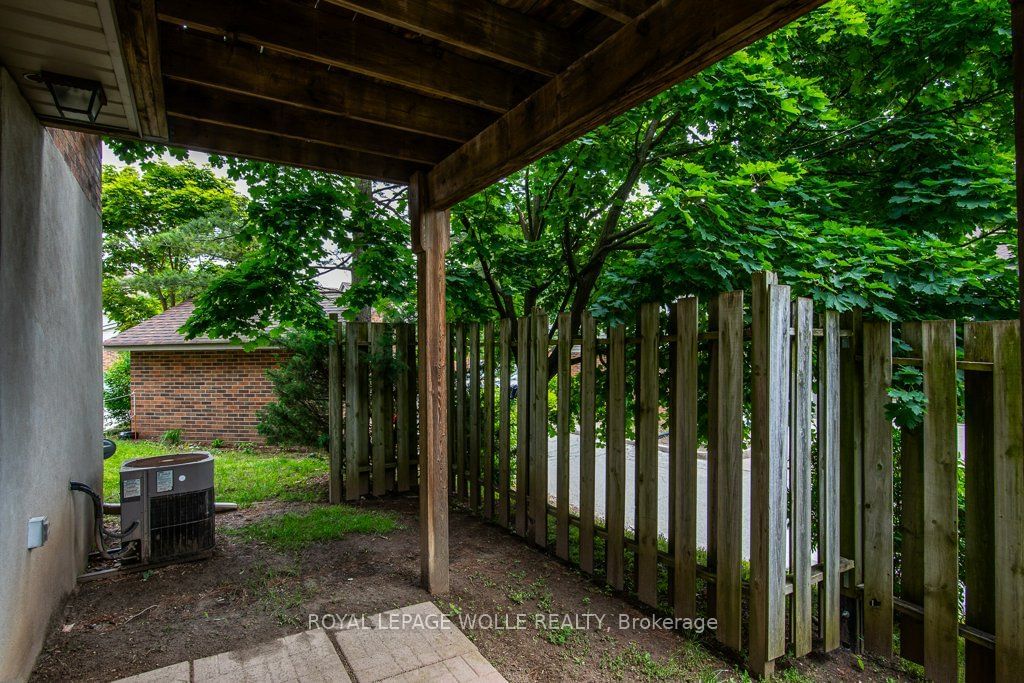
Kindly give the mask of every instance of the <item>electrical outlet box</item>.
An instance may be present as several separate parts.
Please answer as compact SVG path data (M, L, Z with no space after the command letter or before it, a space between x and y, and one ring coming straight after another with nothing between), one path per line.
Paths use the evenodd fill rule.
M48 518L44 516L30 518L28 522L27 539L27 548L31 549L43 546L47 540L48 536L49 525Z

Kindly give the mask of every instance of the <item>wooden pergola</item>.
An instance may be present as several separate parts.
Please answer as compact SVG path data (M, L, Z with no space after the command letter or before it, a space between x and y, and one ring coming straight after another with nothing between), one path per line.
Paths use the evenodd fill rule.
M445 255L449 238L449 208L459 201L808 12L825 0L404 0L98 0L105 24L117 27L109 50L119 53L124 73L117 71L120 98L109 114L92 124L69 123L39 105L36 113L47 124L409 185L413 246L418 258L420 373L421 552L423 585L434 594L449 590L446 437ZM1016 26L1024 30L1024 3L1014 2ZM1018 82L1024 77L1024 58L1018 49Z

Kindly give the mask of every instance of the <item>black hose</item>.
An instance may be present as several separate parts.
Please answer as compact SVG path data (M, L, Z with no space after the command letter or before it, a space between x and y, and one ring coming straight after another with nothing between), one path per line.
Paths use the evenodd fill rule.
M127 529L117 533L106 531L103 524L103 504L101 498L87 485L79 482L71 481L70 490L85 493L92 499L94 512L95 538L98 552L105 559L114 559L127 548L123 546L117 551L108 551L105 546L104 537L117 540L130 535L138 525L138 520L134 521Z

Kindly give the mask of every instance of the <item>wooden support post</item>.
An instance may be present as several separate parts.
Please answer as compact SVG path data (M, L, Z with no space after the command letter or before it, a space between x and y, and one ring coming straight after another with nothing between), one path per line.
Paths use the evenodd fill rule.
M580 415L580 517L579 554L580 568L590 575L594 570L595 482L596 425L596 327L594 318L589 311L584 311L582 318L582 342L580 376L581 392Z
M658 524L658 433L659 417L658 382L659 306L653 303L645 303L640 306L638 331L640 338L637 381L635 482L636 508L635 526L637 545L636 557L637 593L640 600L651 607L658 605L657 578Z
M750 665L755 673L768 678L774 671L774 660L785 654L785 606L787 482L787 464L789 459L790 317L790 287L778 285L776 274L761 272L754 275L751 309L752 327L751 361L752 401L751 430L750 615ZM742 404L740 393L731 400Z
M995 603L1001 607L996 611L995 626L996 681L1000 683L1019 680L1024 667L1024 610L1020 609L1024 602L1024 484L1024 424L1018 419L1024 409L1021 390L1022 374L1020 324L1015 322L993 323L993 362L994 422L993 449L995 456L994 469L995 565L998 569L995 581Z
M792 624L794 655L801 658L812 650L812 594L811 585L812 517L811 424L812 420L813 338L813 300L801 297L793 305L793 327L795 333L792 354L793 363L792 376L790 477L791 487L791 554L794 592L792 602Z
M516 485L516 504L515 517L516 533L526 539L529 527L529 517L530 473L529 455L530 451L530 412L532 377L530 358L531 354L531 332L530 317L524 316L517 321L517 374L518 378L517 405Z
M343 496L342 486L343 452L343 398L341 394L342 382L342 363L343 329L335 314L331 314L332 337L329 347L329 401L329 437L330 465L329 500L331 504L341 503Z
M483 415L483 460L484 493L482 514L489 522L494 516L494 469L495 447L495 416L494 412L495 402L495 382L494 375L495 365L494 342L494 322L487 322L484 330Z
M422 585L431 595L449 592L448 506L448 486L446 450L447 438L447 377L445 307L445 254L449 244L450 220L449 211L426 210L424 175L418 174L410 180L409 201L413 248L417 255L417 288L419 367L418 383L420 414L420 548Z
M498 433L499 467L498 498L498 521L505 528L510 528L510 469L511 447L510 422L511 382L511 336L512 321L508 318L500 320L499 331L499 343L500 349L499 372L500 377Z
M995 396L993 390L994 372L964 371L965 464L965 549L968 560L965 564L965 620L967 625L989 633L995 633L995 558L994 497L995 492L993 439L994 433ZM964 359L968 361L993 363L992 323L966 322L964 328ZM965 644L965 680L969 683L986 683L995 679L994 651L968 640Z
M535 309L531 317L531 353L532 365L531 369L530 446L530 504L534 543L543 549L547 547L548 514L547 510L548 492L548 378L547 374L548 342L548 317L541 309Z
M569 502L570 480L569 470L571 397L572 382L571 367L572 333L571 313L558 314L557 367L556 479L556 555L563 560L569 560Z
M624 586L624 526L625 504L625 328L621 324L609 328L608 375L608 395L606 429L607 456L606 461L606 525L607 529L606 550L606 582L615 589L622 590Z
M741 581L742 563L743 471L743 291L718 294L718 349L716 402L717 424L715 475L717 505L715 515L717 551L716 574L716 615L718 623L716 634L719 641L736 651L742 648L742 604Z
M892 421L886 414L892 377L892 338L890 322L866 321L863 325L863 354L864 484L864 647L867 652L887 657L892 655L893 631L893 454Z
M673 613L676 618L696 618L697 470L698 360L698 305L695 296L678 299L673 308L674 328L677 339L672 349L672 388L670 442L670 497L669 536L673 561L672 584Z
M819 588L819 621L823 652L829 652L840 647L840 447L840 320L837 311L827 311L822 315L823 335L819 349L817 436L818 440L819 541L819 561L823 566L823 579Z

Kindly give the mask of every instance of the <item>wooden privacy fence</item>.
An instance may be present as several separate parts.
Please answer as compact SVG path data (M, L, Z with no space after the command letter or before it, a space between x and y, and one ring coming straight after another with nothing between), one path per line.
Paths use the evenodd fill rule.
M721 293L704 307L694 298L679 299L663 322L658 305L642 305L635 331L618 324L599 336L593 317L583 316L580 337L573 337L569 315L560 315L551 339L546 314L539 310L515 322L449 326L451 397L449 432L451 491L463 504L619 589L632 590L646 605L667 607L679 618L716 617L718 640L737 651L749 646L751 668L767 674L789 646L798 657L811 651L816 622L821 650L839 647L841 571L848 566L839 555L839 317L824 311L817 329L810 299L797 299L769 273L754 277L750 328L744 327L744 292ZM698 401L705 401L708 416L706 548L698 549ZM578 390L579 506L570 505L570 437L572 403ZM750 389L751 497L748 520L744 521L743 484L745 430L745 384ZM627 450L635 453L635 529L625 527ZM595 516L597 441L605 444L605 517ZM658 490L659 433L668 430L668 490ZM658 537L658 496L670 499L668 537ZM557 438L554 495L548 495L548 438ZM632 397L635 439L627 443L627 397ZM749 568L742 555L743 523L751 530ZM707 586L704 609L698 610L699 586ZM818 526L812 526L812 503L818 501ZM554 374L548 368L552 348L558 357ZM548 392L556 392L552 422ZM661 411L662 395L669 397L670 410ZM698 366L710 368L703 381Z
M749 310L740 291L719 294L706 303L689 296L666 308L642 305L635 325L599 329L588 314L575 331L567 314L558 316L553 334L542 310L515 321L449 326L449 489L455 501L572 563L597 579L681 618L716 617L718 640L736 651L748 648L750 669L768 674L779 656L839 647L841 611L846 643L873 654L892 655L897 630L900 656L921 663L929 680L957 681L961 638L967 681L1016 680L1024 669L1024 467L1019 324L1012 322L965 323L961 359L953 320L898 323L862 320L859 313L814 312L810 299L796 298L768 272L753 277ZM415 331L409 324L338 323L330 352L331 501L417 487ZM921 425L896 428L888 411L894 367L919 367L927 404ZM659 440L668 436L668 486L659 486ZM744 518L744 444L750 442L749 514ZM668 537L658 535L658 501L668 498ZM698 548L699 499L705 500L705 544ZM706 454L698 449L698 415L706 415ZM548 485L549 437L554 438L554 487ZM958 420L965 422L965 458L958 458ZM627 492L634 501L633 529L626 524ZM743 525L750 533L749 563L742 553ZM894 354L894 324L908 353ZM632 492L627 491L627 454L633 453ZM603 490L599 488L598 448L604 452ZM596 514L598 490L603 494L604 516Z
M416 486L418 478L415 326L406 323L394 324L357 322L345 323L334 320L335 334L329 348L329 397L330 501L335 503L345 500L357 500L364 494L382 495L392 491L405 492Z
M894 357L892 324L854 320L854 347L849 398L861 408L851 412L851 429L863 433L849 451L850 493L843 501L844 526L851 530L842 550L858 560L853 595L862 598L864 649L873 654L892 655L894 626L899 626L899 655L923 665L928 680L957 681L959 673L959 639L963 637L965 676L968 681L1017 681L1024 673L1024 471L1019 322L966 323L963 328L963 359L958 361L956 324L950 320L904 323L899 326L903 342L911 347L911 357ZM894 366L920 367L927 406L920 426L899 429L897 457L894 461L894 426L886 411ZM964 416L965 444L962 465L958 453L958 415ZM894 472L898 472L901 496L894 500ZM894 527L893 503L900 507L899 528ZM958 372L963 378L962 404L958 405ZM964 487L958 487L958 472L962 472Z

